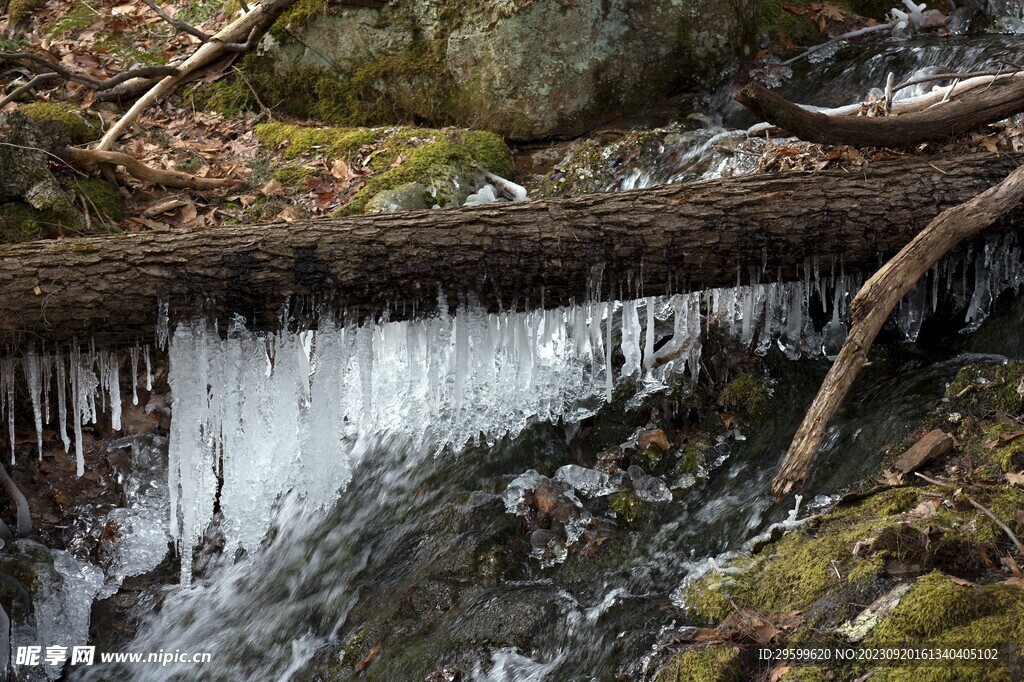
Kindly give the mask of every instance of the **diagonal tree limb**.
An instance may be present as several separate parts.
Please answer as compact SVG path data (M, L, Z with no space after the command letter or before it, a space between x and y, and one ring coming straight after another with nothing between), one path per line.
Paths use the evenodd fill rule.
M857 376L867 360L867 355L877 335L894 308L904 296L915 288L920 278L945 255L963 241L979 235L992 226L1024 200L1024 168L1018 168L1000 183L964 203L942 212L906 246L867 281L851 303L852 322L847 339L796 433L780 470L773 482L772 490L777 500L802 485L811 469L815 457L826 436L828 427Z

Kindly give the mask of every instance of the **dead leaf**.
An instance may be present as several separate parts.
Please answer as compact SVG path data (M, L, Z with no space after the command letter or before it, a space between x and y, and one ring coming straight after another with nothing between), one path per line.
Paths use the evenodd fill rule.
M348 178L350 173L348 165L341 159L336 159L331 168L331 175L337 179L344 180Z
M291 208L287 208L282 211L276 216L276 220L280 220L285 222L292 223L296 222L299 218Z
M368 666L375 656L379 653L382 648L382 644L378 644L373 647L359 663L354 667L354 672L360 673Z
M877 477L877 480L884 485L895 486L903 485L904 481L904 475L900 472L890 469L883 472L881 476Z
M184 207L190 202L180 197L169 197L153 203L146 207L143 211L143 216L151 218Z
M1006 480L1012 485L1024 487L1024 471L1019 473L1006 473L1005 476Z
M788 673L793 670L793 666L784 665L775 668L770 671L770 676L769 678L770 682L778 682Z
M979 141L982 148L991 153L998 153L998 145L996 140L990 137L984 137Z
M188 223L194 221L199 213L194 203L190 201L182 207L181 214L181 218L183 222Z
M957 585L968 587L974 587L977 585L970 581L960 578L951 576L950 579L951 582Z
M285 193L284 192L284 188L281 182L275 179L271 179L260 189L260 193L267 197Z

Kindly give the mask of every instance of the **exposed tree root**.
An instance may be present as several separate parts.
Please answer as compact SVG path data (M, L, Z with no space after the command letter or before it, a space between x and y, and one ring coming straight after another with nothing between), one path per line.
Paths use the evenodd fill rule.
M127 173L138 179L173 188L187 189L200 191L237 186L241 181L231 178L204 178L191 174L178 171L159 169L148 166L132 156L119 152L83 149L71 147L67 151L68 160L74 166L82 168L103 164L123 167Z

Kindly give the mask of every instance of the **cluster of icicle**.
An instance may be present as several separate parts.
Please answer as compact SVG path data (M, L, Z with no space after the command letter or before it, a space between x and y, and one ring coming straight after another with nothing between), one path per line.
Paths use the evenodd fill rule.
M431 317L402 322L362 322L323 316L316 331L251 332L238 322L224 336L207 321L183 321L171 336L166 305L159 306L158 344L169 344L173 415L169 450L170 530L182 556L182 579L190 581L192 553L219 506L228 547L254 551L262 542L284 495L294 492L316 507L327 508L349 482L362 453L382 443L414 452L456 452L470 443L490 443L520 433L532 420L578 422L611 400L615 384L628 377L645 393L663 388L671 377L695 380L699 365L702 331L713 325L762 355L774 346L794 360L804 354L834 356L846 336L849 299L861 284L859 279L809 261L800 280L787 283L763 282L693 293L615 301L596 300L563 308L494 314L470 305L450 314L445 305ZM44 352L27 349L20 367L12 356L0 359L0 423L6 418L14 455L14 387L22 374L32 403L39 447L54 404L65 450L75 444L79 475L84 469L82 430L107 413L115 430L120 427L122 365L130 364L134 403L138 403L140 361L145 363L146 387L152 389L149 346L135 347L123 355L91 344L87 352L72 344ZM916 339L924 319L947 297L964 313L968 329L978 326L997 296L1024 283L1023 255L1015 236L992 239L933 268L925 282L902 302L893 319L908 340Z
M82 352L76 341L66 347L58 347L51 352L38 350L35 346L28 347L21 360L21 367L32 406L40 459L43 452L43 424L51 422L51 405L55 402L59 434L66 452L70 452L72 439L69 435L69 422L77 458L77 475L84 474L84 458L82 432L84 424L96 424L100 415L109 413L113 430L121 429L121 409L120 372L125 359L121 353L107 349L97 349L91 342L87 352ZM11 463L15 464L15 385L18 380L15 357L7 356L0 360L0 415L6 416L11 453ZM152 377L149 345L132 347L129 351L133 404L138 404L138 378L140 358L145 362L147 390L152 390Z

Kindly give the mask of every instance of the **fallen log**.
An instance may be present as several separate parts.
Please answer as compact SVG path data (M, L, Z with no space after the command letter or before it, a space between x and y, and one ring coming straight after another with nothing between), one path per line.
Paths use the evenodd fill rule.
M933 105L923 110L887 117L847 116L832 116L809 110L788 101L758 83L749 84L735 96L736 100L769 123L799 138L810 142L868 147L909 148L925 142L947 140L1024 111L1024 78L1009 77L992 81L984 87L973 90L958 99Z
M167 302L175 319L201 309L225 325L238 312L255 328L277 328L281 307L298 296L329 298L362 314L390 310L391 318L434 310L440 293L451 306L470 293L490 309L561 304L585 299L594 266L603 267L603 296L638 293L650 295L734 284L757 270L763 278L797 278L815 256L826 270L835 258L849 271L875 269L880 255L896 252L938 213L970 198L1004 177L1020 163L1020 158L974 155L949 159L902 158L873 164L856 173L842 170L757 176L560 200L491 205L473 208L247 226L225 226L190 232L162 231L0 246L0 339L10 346L36 339L58 341L91 336L116 344L154 337L159 299Z
M1001 182L966 202L944 211L865 283L851 303L852 322L846 339L834 363L796 433L780 470L773 482L773 493L777 500L802 485L825 438L828 426L866 361L867 355L877 335L899 301L914 288L927 271L960 243L978 235L1018 208L1024 199L1024 167L1013 172Z

